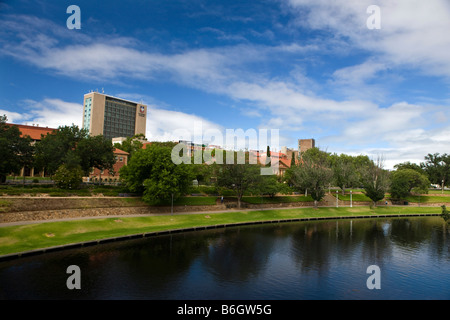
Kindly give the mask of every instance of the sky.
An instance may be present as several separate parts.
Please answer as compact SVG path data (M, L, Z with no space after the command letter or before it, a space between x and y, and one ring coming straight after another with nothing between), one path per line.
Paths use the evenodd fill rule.
M450 4L448 0L220 0L51 1L45 0L0 1L0 114L6 114L10 123L37 124L55 128L66 125L82 125L83 95L91 91L96 91L148 105L146 138L150 141L169 141L178 139L180 130L192 134L192 140L198 142L198 129L222 131L224 140L226 130L241 130L264 135L265 130L279 133L278 141L270 147L274 151L282 146L297 149L299 139L315 139L317 147L331 153L368 156L373 159L382 156L386 168L391 169L395 164L408 161L420 164L428 153L450 153L450 130L448 126L450 115ZM81 29L69 28L74 12L66 9L71 5L79 6ZM214 142L205 135L199 134L205 143Z

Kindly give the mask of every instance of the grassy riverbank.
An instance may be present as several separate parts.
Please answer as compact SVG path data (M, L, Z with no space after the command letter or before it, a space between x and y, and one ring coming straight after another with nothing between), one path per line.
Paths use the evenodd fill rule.
M212 225L220 225L247 222L304 218L313 217L347 217L365 215L432 213L441 213L441 207L380 207L373 209L366 207L342 208L321 208L317 209L309 208L284 209L280 210L234 211L219 213L208 213L130 217L91 219L41 223L2 227L0 229L0 255L15 253L56 246L135 234Z

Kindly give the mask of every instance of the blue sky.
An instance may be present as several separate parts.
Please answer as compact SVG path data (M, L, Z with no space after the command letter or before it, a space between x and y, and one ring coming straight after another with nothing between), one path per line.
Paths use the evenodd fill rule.
M297 138L314 138L318 147L333 153L366 154L373 158L383 155L387 169L403 161L420 162L427 153L450 153L450 132L448 128L450 97L450 3L445 0L338 0L334 1L316 0L214 1L196 0L132 1L36 1L20 0L0 2L0 114L6 114L10 122L55 127L74 124L81 125L83 94L93 90L148 104L147 139L152 140L173 140L179 129L192 131L200 121L204 130L217 129L222 132L226 129L280 129L279 146L297 147ZM73 4L78 5L81 12L81 29L68 29L66 8ZM380 8L380 29L369 29L366 22L372 15L366 8L374 4Z

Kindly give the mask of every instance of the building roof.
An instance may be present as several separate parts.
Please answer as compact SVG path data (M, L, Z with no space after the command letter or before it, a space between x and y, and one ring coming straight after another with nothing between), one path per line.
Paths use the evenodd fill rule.
M13 126L17 126L19 129L21 133L21 137L28 136L33 140L41 140L41 135L45 135L49 133L52 133L58 130L53 128L35 126L16 124L12 124L8 123L5 125Z
M117 148L114 148L114 154L116 154L129 155L129 153L124 151Z
M291 160L289 160L285 158L280 158L279 161L279 163L285 167L290 168L291 166Z
M151 142L146 142L148 143L143 143L142 149L147 149L147 146L149 146L153 143Z

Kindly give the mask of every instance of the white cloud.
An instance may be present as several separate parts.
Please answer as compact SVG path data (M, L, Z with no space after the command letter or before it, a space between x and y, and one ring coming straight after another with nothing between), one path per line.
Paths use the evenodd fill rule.
M33 125L31 124L36 124L42 127L58 128L60 126L71 126L72 124L82 127L82 117L83 105L76 103L68 102L58 99L50 99L48 98L41 101L25 100L23 102L23 107L26 112L22 114L17 114L17 118L13 118L15 123Z
M376 2L381 11L381 29L369 30L366 25L366 20L370 15L366 11L369 6L375 3L371 0L337 0L332 2L324 0L289 0L287 2L292 10L298 13L298 24L310 28L329 31L352 48L362 49L388 63L400 67L405 66L412 67L426 74L448 77L450 73L450 56L446 53L450 52L450 39L447 34L450 27L450 3L445 0L424 1L420 0L381 0Z
M182 112L162 109L153 105L148 105L147 118L147 127L146 138L150 141L169 141L188 140L198 143L202 142L207 143L210 141L203 141L204 135L208 131L216 131L222 134L225 132L223 127L197 115L191 114L187 114Z
M17 123L21 121L24 117L24 115L23 114L7 110L4 110L0 109L0 116L6 115L7 119L7 123Z

